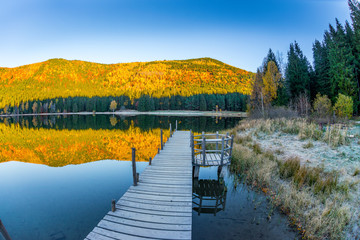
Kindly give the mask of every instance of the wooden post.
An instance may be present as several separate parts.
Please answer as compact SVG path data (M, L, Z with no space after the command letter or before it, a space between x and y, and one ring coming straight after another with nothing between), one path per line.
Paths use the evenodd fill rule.
M158 154L160 154L160 148L158 148Z
M202 148L203 160L203 164L205 167L206 155L206 140L204 136L202 139Z
M176 119L176 132L178 128L178 121Z
M5 227L0 219L0 232L3 236L5 240L12 240L10 236L5 228Z
M194 136L192 132L191 133L190 140L190 144L192 155L192 162L194 165L195 161L195 157L194 153L195 155L194 148Z
M228 144L229 133L227 131L226 136L226 149Z
M152 158L150 156L149 160L149 164L150 166L152 162Z
M170 128L169 126L170 130L170 137L172 137L172 126L170 122Z
M111 211L114 212L116 211L115 201L113 198L111 206Z
M163 131L164 130L160 129L160 141L161 145L160 146L162 151L163 149Z
M192 130L190 130L190 147L192 147L192 137L193 135Z
M231 139L230 148L229 158L231 158L232 154L233 145L234 135L231 135Z
M216 134L216 138L217 140L219 136L219 132L217 130ZM218 141L216 141L216 150L218 150Z
M224 154L224 150L225 140L223 136L222 139L222 144L221 159L221 165L223 165Z
M133 178L133 182L134 186L137 186L137 182L138 178L137 180L136 164L135 155L136 149L134 148L132 148L132 162Z

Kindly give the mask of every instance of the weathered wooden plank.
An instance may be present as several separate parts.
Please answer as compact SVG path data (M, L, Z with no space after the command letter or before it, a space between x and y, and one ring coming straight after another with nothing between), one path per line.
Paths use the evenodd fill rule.
M160 196L173 196L184 197L188 197L192 193L189 191L185 193L176 193L160 192L156 191L140 190L130 190L129 188L128 192L142 194L146 194Z
M104 219L109 221L126 225L134 226L152 229L166 230L181 231L190 231L191 229L191 224L185 225L169 224L165 224L157 223L132 220L130 219L126 219L114 216L106 215Z
M192 187L190 186L187 188L181 188L165 187L167 186L162 187L148 186L144 186L141 184L137 186L136 187L136 188L132 186L128 189L140 190L154 192L171 193L183 193L187 191L188 192L192 193Z
M125 225L107 221L108 220L101 220L98 226L105 229L109 229L113 230L117 232L144 237L150 236L154 238L165 239L170 237L173 239L190 239L191 237L191 231L174 231L164 230L150 229L132 226Z
M149 180L149 181L154 180L162 182L166 182L173 183L180 182L191 183L191 180L183 177L173 177L167 176L169 177L153 176L141 176L140 179L140 181L144 181L145 182Z
M155 215L143 213L139 213L127 211L124 210L122 211L109 212L108 215L112 216L116 216L128 219L131 219L141 221L158 223L162 223L166 224L170 223L175 224L189 224L191 221L191 217L183 216L171 216Z
M192 216L191 212L177 212L160 210L156 210L146 209L138 207L131 207L118 205L117 211L118 210L123 211L121 210L132 212L140 213L144 214L148 214L160 216L177 216L190 217Z
M109 237L113 240L115 239L128 240L142 240L157 239L155 238L146 238L132 235L121 233L115 232L111 230L105 229L99 227L95 227L93 231L93 232L103 236Z
M180 206L186 206L191 208L192 204L192 202L180 202L164 201L160 202L160 201L148 199L144 199L132 198L122 197L121 200L132 201L132 202L141 203L151 204L165 206L171 206L175 207Z
M185 202L189 201L189 197L185 197L167 196L158 196L145 194L141 194L126 192L124 195L124 196L132 198L145 199L163 201L181 202Z
M87 237L86 239L91 240L113 240L115 239L102 235L101 235L93 231L94 232L90 232Z
M180 188L188 188L192 186L186 185L169 185L165 183L160 183L154 184L156 183L149 183L141 182L137 185L148 186L163 187L171 187L175 188L173 187Z
M157 205L153 204L143 203L134 202L123 200L120 199L117 204L116 206L118 207L120 206L124 206L142 209L156 210L160 211L173 212L192 212L191 209L190 210L188 206L179 206L173 207L175 206Z

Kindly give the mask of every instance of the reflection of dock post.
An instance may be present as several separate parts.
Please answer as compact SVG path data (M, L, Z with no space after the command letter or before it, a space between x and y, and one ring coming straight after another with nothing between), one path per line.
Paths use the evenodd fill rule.
M137 186L138 179L138 175L136 171L136 166L135 155L136 149L134 148L132 148L132 162L133 178L133 182L134 186Z
M1 220L0 221L0 232L3 236L5 240L11 240L11 238L4 226Z
M176 119L176 126L175 130L177 131L178 127L178 121Z
M218 180L220 179L222 170L222 165L219 165L217 170L217 174Z
M199 178L199 174L200 168L199 166L193 166L193 177L194 179L198 179Z
M170 137L172 137L172 126L170 122L170 128L169 126L170 130Z
M150 156L149 160L149 164L150 166L152 162L152 158Z

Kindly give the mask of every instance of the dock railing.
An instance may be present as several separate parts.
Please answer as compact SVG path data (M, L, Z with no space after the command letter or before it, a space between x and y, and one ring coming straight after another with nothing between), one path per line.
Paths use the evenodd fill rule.
M214 134L205 134L203 131L202 134L194 135L191 131L190 144L192 151L192 161L194 165L203 166L220 166L230 164L231 160L233 144L233 140L234 138L232 134L230 137L229 133L224 134L220 134L217 132Z

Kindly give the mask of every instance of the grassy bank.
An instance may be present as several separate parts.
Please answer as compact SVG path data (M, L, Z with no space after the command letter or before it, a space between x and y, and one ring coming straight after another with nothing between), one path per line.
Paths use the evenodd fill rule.
M244 181L262 190L273 204L289 216L290 222L296 226L305 239L358 239L359 202L358 192L359 174L354 171L350 173L341 169L329 169L322 164L313 164L303 155L297 155L289 152L287 144L294 144L301 149L307 149L310 153L314 145L324 145L333 150L349 143L347 135L347 129L339 125L321 129L315 124L309 123L302 119L293 120L278 119L274 120L244 120L232 131L235 136L233 156L231 170L236 173L240 180ZM271 141L277 141L281 142L281 147L274 149L269 148L269 142L273 145ZM287 139L294 138L293 142ZM286 141L281 141L283 136Z

